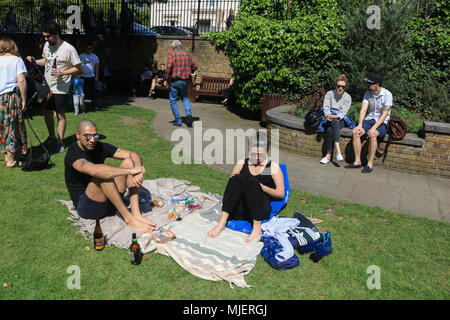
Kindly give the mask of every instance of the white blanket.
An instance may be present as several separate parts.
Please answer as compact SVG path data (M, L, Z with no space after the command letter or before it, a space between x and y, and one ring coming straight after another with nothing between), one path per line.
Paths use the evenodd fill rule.
M161 178L153 180L145 180L142 185L150 192L152 199L163 200L165 205L159 209L155 207L149 212L141 214L155 223L158 228L165 226L172 221L168 219L168 212L172 207L167 204L171 195L188 193L203 203L203 210L208 210L220 204L221 200L219 196L208 193L201 192L199 186L191 186L189 182L171 178ZM101 227L106 240L106 244L128 249L131 243L132 229L126 226L125 222L117 215L106 217L100 220ZM78 233L83 234L86 239L93 239L93 233L95 226L95 220L85 219L79 216L73 205L72 201L58 200L61 204L67 205L70 215L68 218L78 229ZM144 253L149 251L141 242L140 239L144 234L137 233L138 240ZM190 213L182 213L183 218Z
M176 239L170 241L165 243L153 243L156 252L172 257L182 268L194 275L207 280L217 281L224 280L239 287L250 288L251 286L247 284L244 278L256 265L256 260L263 246L262 242L255 240L249 243L245 242L249 235L226 228L215 238L209 238L207 235L208 231L216 225L220 218L220 206L212 210L194 213L186 217L183 221L174 223L170 228L176 235Z

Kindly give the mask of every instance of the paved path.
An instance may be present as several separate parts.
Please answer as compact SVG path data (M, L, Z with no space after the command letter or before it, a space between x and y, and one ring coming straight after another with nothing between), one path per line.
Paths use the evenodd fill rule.
M442 221L450 221L450 179L431 176L409 174L378 167L370 174L363 174L357 169L343 169L344 163L337 167L330 163L326 165L321 165L318 158L311 158L280 150L279 155L280 162L287 164L291 188L326 196L340 200L346 200L351 202L404 212L419 216L423 216ZM240 129L246 130L250 128L258 129L262 128L258 120L245 119L219 104L199 102L192 104L192 114L202 122L195 123L198 131L200 123L204 134L207 129L214 128L221 131L225 141L226 129ZM167 122L173 119L168 99L155 99L137 98L130 104L155 111L156 115L152 125L156 132L163 138L170 141L173 130L178 129ZM211 166L231 173L232 165L215 165ZM184 116L184 110L179 100L180 115ZM193 137L194 128L188 128L183 124L183 128L189 130ZM212 142L203 142L204 148Z

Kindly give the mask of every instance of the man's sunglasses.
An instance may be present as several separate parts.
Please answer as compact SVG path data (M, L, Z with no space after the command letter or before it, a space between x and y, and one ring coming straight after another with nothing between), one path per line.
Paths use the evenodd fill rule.
M53 34L49 34L47 35L43 34L43 38L46 39L51 38L49 37L53 36Z
M336 85L336 88L341 88L345 89L346 87L346 85Z
M91 140L91 138L94 138L94 140L99 140L100 137L99 134L84 134L84 136L87 140Z

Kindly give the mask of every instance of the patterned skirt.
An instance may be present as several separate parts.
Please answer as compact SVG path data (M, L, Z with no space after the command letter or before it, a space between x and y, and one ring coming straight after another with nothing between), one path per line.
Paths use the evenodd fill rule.
M0 95L0 152L3 153L10 152L19 155L25 155L27 152L27 136L24 115L21 108L22 101L19 90L16 88L14 91Z

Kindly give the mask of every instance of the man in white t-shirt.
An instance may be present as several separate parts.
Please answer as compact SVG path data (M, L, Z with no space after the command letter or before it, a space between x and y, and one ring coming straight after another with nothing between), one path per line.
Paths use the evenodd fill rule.
M86 98L91 100L91 104L94 109L96 106L95 100L96 96L96 88L99 78L99 59L97 55L93 53L93 44L88 44L84 53L80 54L80 58L82 65L82 77L84 80L85 85L84 90L85 88L85 94Z
M369 173L373 171L373 163L378 143L387 133L387 125L390 115L391 108L393 104L393 96L388 90L382 87L383 79L381 75L377 74L373 74L368 78L364 79L368 86L368 89L365 93L363 98L361 110L359 116L359 120L358 124L353 130L353 146L355 154L355 162L347 165L344 168L362 168L360 156L361 154L361 137L366 134L369 136L368 163L362 170L363 173Z
M68 98L67 95L69 91L72 74L81 73L81 61L75 48L61 38L60 26L53 21L49 21L43 27L43 35L46 42L43 49L43 58L35 61L37 64L45 67L45 79L49 86L52 92L52 96L44 111L44 116L49 136L43 143L45 145L51 145L56 143L57 148L57 152L65 152L63 142L66 125L65 111ZM53 114L55 110L58 121L57 128L58 136L56 139L55 132ZM35 58L28 56L27 58L30 62Z

